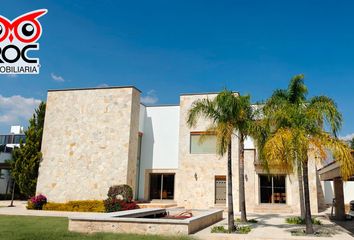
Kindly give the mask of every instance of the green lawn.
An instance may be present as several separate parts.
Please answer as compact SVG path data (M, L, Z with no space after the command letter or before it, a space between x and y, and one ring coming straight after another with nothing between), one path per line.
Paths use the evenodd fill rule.
M14 240L58 240L67 239L72 240L85 239L114 240L112 239L127 240L132 240L139 239L148 240L152 239L157 240L163 240L167 239L178 240L189 240L192 238L186 237L153 236L145 235L117 234L101 233L103 234L89 234L91 235L68 232L67 228L68 226L68 222L67 218L55 217L43 217L21 216L0 216L0 239L5 240L9 239Z

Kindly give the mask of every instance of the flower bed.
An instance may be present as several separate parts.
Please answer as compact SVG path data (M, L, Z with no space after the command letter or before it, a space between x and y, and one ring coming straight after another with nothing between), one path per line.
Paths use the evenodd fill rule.
M61 211L65 211L86 212L105 212L105 209L103 201L99 200L87 200L85 201L70 201L66 203L56 203L50 202L46 204L43 206L43 210Z

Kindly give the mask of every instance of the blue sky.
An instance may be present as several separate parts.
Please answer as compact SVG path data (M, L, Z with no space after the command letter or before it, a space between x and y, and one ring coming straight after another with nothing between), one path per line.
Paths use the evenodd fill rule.
M289 79L296 74L304 72L311 96L325 94L335 99L344 116L344 124L341 132L342 136L354 133L354 116L353 112L354 86L354 3L350 1L181 1L73 1L30 1L4 0L1 4L0 15L13 19L26 12L41 8L48 8L48 14L40 18L43 29L39 51L33 54L40 59L42 67L40 75L10 76L0 76L0 132L7 132L10 124L24 124L32 106L40 100L45 100L47 89L82 87L133 85L142 90L145 101L157 104L176 104L179 100L179 94L195 92L214 92L226 87L244 94L251 93L253 101L263 100L270 96L274 89L287 87Z

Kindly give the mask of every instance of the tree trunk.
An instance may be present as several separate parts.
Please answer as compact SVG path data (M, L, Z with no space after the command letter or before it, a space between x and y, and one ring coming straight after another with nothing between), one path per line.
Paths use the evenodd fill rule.
M304 193L305 211L305 216L306 230L306 234L313 234L314 232L312 222L311 212L310 205L309 183L308 178L308 160L307 158L305 162L304 160L302 167L303 171L303 177Z
M230 233L235 231L236 229L234 221L233 199L232 186L232 166L231 141L230 142L228 145L228 159L227 163L228 175L228 216L228 230Z
M245 187L244 178L245 180L244 173L244 135L242 134L240 134L239 151L239 199L241 215L241 222L247 222L246 210L245 197Z
M298 182L299 192L299 196L300 208L301 218L304 219L305 219L305 214L304 197L304 192L302 176L302 165L300 160L299 162L296 154L297 171Z

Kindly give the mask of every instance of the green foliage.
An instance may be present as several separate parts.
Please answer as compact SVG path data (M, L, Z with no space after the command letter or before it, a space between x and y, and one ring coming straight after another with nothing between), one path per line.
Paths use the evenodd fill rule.
M270 99L268 99L263 109L263 119L257 122L257 127L258 135L256 139L259 155L267 168L270 164L288 171L296 170L296 161L307 162L308 158L308 153L312 151L319 161L326 159L327 149L331 149L335 159L340 162L342 178L347 179L354 171L354 163L348 147L341 141L336 138L337 133L342 125L342 114L338 111L337 106L333 100L326 96L317 96L307 99L307 88L304 83L304 75L296 75L290 82L288 89L284 90L276 90ZM326 122L329 127L332 135L323 130ZM313 146L312 150L309 146Z
M206 98L194 101L188 113L187 122L188 126L191 127L196 126L198 120L202 117L210 120L211 124L206 131L214 133L216 135L217 143L217 153L222 157L226 152L228 156L227 167L228 165L228 177L230 185L232 184L232 177L231 172L232 160L231 141L236 132L238 132L237 136L240 142L239 154L240 160L244 153L243 148L245 138L252 133L251 129L253 124L254 114L250 101L250 96L241 96L225 89L212 99ZM228 206L229 218L228 227L230 230L234 228L233 209L232 201L229 201ZM245 202L244 185L244 181L239 181L239 188L240 202ZM246 219L246 210L245 206L241 204L241 216ZM239 164L240 168L239 169L240 175L244 175L244 164ZM232 196L232 188L230 191ZM231 195L229 199L233 199ZM244 180L244 177L239 178Z
M330 98L326 96L316 96L311 98L307 98L308 90L304 83L304 75L298 75L291 79L288 89L276 90L264 106L262 112L263 118L257 122L257 129L259 133L255 135L259 155L266 169L271 166L287 172L296 172L302 165L302 174L304 186L304 205L307 218L306 225L306 233L310 234L314 232L311 222L311 215L308 182L308 167L309 155L315 156L316 161L324 161L327 157L327 151L331 150L335 160L339 163L342 177L346 181L354 172L354 163L351 151L348 146L337 138L337 134L342 125L342 115L339 111L335 102ZM328 132L323 127L328 126Z
M290 224L303 225L305 224L305 219L304 219L300 217L290 217L285 219L286 223ZM319 220L315 218L312 218L312 223L316 225L322 225L322 222Z
M45 104L43 101L36 110L34 115L29 121L29 128L25 131L26 139L26 144L21 143L20 148L15 148L12 154L13 159L11 163L11 173L15 181L21 192L28 197L32 197L35 193L37 181L39 164L42 156L40 152L41 148L45 110Z
M1 228L0 235L0 240L43 240L41 239L50 240L100 240L169 240L190 240L193 238L186 236L169 236L149 235L127 234L105 233L83 234L68 231L68 218L60 217L44 217L22 216L0 216L0 224Z
M251 227L249 226L237 226L236 229L236 233L243 234L247 234L251 231Z
M135 203L137 202L132 201L133 197L133 193L132 188L128 185L124 184L122 185L118 185L112 186L110 187L107 195L108 197L104 202L105 211L108 212L122 211L136 209L140 207Z
M120 185L115 185L110 187L107 196L110 198L116 198L120 196L122 197L122 200L129 202L133 199L133 192L132 188L128 185L124 184Z
M105 212L105 209L103 201L97 200L83 200L79 201L70 201L66 203L56 203L50 202L46 203L43 207L43 210L62 211L84 212Z
M245 136L249 134L253 118L253 111L250 102L250 96L240 96L226 89L221 92L212 100L207 98L194 101L188 113L187 123L190 128L196 125L199 118L204 117L211 120L212 123L207 130L208 132L212 132L216 133L218 154L222 156L226 153L229 144L235 131L235 130L240 132Z
M120 203L120 200L115 198L107 198L104 202L105 212L114 212L121 211L122 209L122 207Z
M228 230L223 226L215 226L211 228L211 233L228 233Z
M251 227L246 225L242 226L238 225L234 227L236 230L232 233L243 234L247 234L251 231ZM211 233L229 233L228 229L227 229L223 226L215 226L211 228Z
M354 150L354 136L350 142L350 147L353 151Z

